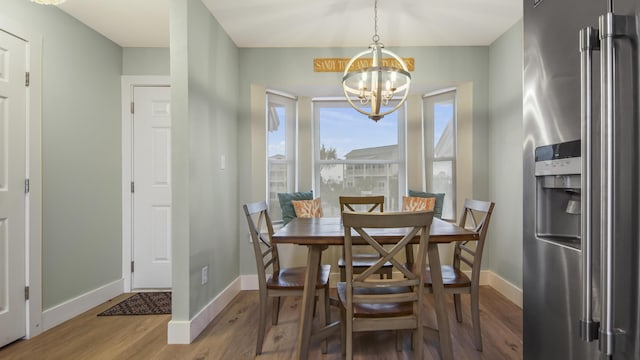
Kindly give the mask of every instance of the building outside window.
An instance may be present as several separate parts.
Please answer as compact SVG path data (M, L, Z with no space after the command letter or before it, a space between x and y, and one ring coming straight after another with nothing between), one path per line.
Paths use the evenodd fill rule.
M273 221L279 221L283 218L277 194L295 191L296 167L296 136L297 114L297 101L295 97L268 91L266 95L267 101L266 117L267 149L267 191L270 214Z
M405 121L404 108L386 116L378 122L374 121L352 109L346 101L338 100L313 100L314 140L315 146L314 157L315 187L322 200L324 216L340 216L338 196L350 196L385 195L385 211L400 209L402 195L406 193L405 168Z
M427 181L427 191L435 193L445 193L442 219L456 219L456 152L457 140L456 117L456 90L436 94L423 96L423 106L425 137L425 158Z

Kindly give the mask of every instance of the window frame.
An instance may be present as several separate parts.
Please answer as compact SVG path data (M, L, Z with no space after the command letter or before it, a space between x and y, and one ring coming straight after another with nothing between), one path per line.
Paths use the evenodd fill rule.
M361 165L364 172L368 165L396 165L398 168L398 203L395 208L391 208L389 203L385 200L385 211L400 211L401 203L402 196L406 195L407 189L407 173L406 169L407 163L407 137L406 133L407 123L407 107L406 102L396 111L397 115L398 159L394 160L320 160L320 150L321 146L320 131L320 108L351 108L350 104L343 98L312 98L311 102L312 112L313 168L313 181L316 197L321 197L321 171L320 167L323 165ZM400 99L392 99L393 103ZM373 120L367 119L367 121L373 122Z
M424 162L424 172L427 192L436 192L433 188L434 179L433 166L435 162L451 162L452 172L452 188L453 194L447 194L451 200L453 218L445 218L443 214L443 219L456 221L457 215L457 199L458 195L457 182L458 130L458 113L457 88L448 88L425 94L422 96L423 124L423 132L424 136L423 140L425 161ZM445 100L451 100L453 107L453 145L453 156L440 156L436 157L434 153L434 127L435 119L433 115L433 111L434 105ZM431 105L428 104L432 101Z
M272 204L279 204L276 191L274 198L271 197L271 190L272 186L271 171L273 165L286 165L287 172L286 177L286 188L283 192L292 192L297 191L298 187L298 118L298 97L283 92L267 89L265 92L265 119L264 123L265 129L265 141L266 147L265 152L266 172L265 176L267 180L265 185L266 189L265 193L267 204L269 204L271 218L273 223L282 223L281 212L274 211ZM272 103L279 105L284 107L286 112L292 116L292 120L286 115L284 124L285 128L285 159L271 159L269 155L269 117L270 107Z

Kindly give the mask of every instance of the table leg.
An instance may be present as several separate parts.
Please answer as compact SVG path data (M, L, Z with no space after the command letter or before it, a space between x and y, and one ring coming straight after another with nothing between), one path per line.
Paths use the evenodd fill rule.
M445 304L444 291L438 247L437 243L429 243L428 248L428 256L431 272L432 284L432 288L435 300L437 322L440 345L441 355L443 359L448 360L453 359L452 350L452 343L447 311Z
M309 347L311 335L313 315L315 292L322 249L322 246L309 245L308 250L307 265L302 303L301 315L300 319L297 343L296 348L297 359L303 360L308 358Z

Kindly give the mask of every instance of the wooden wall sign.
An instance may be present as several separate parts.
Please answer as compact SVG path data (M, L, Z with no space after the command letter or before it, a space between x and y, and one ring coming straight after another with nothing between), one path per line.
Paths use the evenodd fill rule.
M344 72L346 66L350 60L350 58L315 58L313 64L314 72ZM362 58L356 61L353 65L353 69L355 70L371 66L372 59ZM383 66L392 66L397 68L401 68L400 64L393 58L383 58L382 62ZM414 58L402 58L406 65L409 71L414 71Z

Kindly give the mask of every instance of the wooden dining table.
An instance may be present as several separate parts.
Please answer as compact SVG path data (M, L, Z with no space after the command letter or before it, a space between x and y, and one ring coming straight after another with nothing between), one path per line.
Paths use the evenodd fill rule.
M272 238L272 242L278 244L295 244L308 246L307 266L298 335L296 346L296 359L307 359L310 342L318 339L325 338L337 328L338 324L334 323L324 328L313 330L312 323L316 282L321 261L321 253L329 246L342 246L344 242L344 230L340 218L295 218L275 233ZM438 245L439 244L471 240L478 240L478 233L463 228L434 217L430 232L429 243L427 251L428 260L431 268L431 273L441 354L443 359L453 359L452 344L448 316L446 311ZM394 243L407 233L405 229L371 229L370 233L383 243ZM354 244L367 244L354 231L353 240ZM416 244L419 240L417 236L414 240Z

